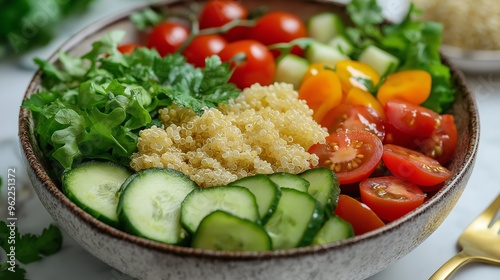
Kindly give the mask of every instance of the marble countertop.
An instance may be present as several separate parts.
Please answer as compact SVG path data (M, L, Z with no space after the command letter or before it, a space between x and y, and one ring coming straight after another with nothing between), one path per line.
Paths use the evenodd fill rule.
M447 260L458 252L456 241L463 230L500 192L500 175L498 161L500 157L500 90L500 73L482 73L480 74L467 74L468 83L476 98L480 112L481 130L479 151L474 171L467 187L454 209L439 228L416 249L383 271L369 278L371 280L387 280L396 279L417 280L426 279ZM57 46L83 27L98 19L143 2L139 0L121 0L119 6L115 5L118 1L104 0L96 2L89 13L73 18L60 27L60 35L51 45L19 57L0 61L0 168L1 176L6 178L7 168L16 168L19 187L18 200L22 206L18 213L18 226L22 232L39 233L53 221L34 193L21 163L17 139L17 121L19 109L24 92L35 71L32 58L36 56L45 58L54 51ZM62 250L56 254L34 263L23 266L27 270L29 279L42 280L53 280L66 279L123 280L131 278L115 270L86 252L69 237L65 236ZM459 280L474 279L491 280L500 278L500 267L483 264L469 264L462 268L453 279ZM0 196L3 205L4 196Z

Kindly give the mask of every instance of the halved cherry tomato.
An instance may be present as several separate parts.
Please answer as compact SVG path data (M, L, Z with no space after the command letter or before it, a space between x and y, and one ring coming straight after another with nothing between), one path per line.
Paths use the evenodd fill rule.
M220 35L213 34L211 35L203 35L195 37L193 40L185 50L183 54L186 58L187 62L191 63L198 67L205 67L205 59L210 56L217 54L227 45L227 41Z
M423 103L429 96L431 91L432 79L430 74L423 70L407 70L388 75L379 88L377 94L377 99L384 105L389 101L395 99L401 99L416 105Z
M299 92L299 99L302 99L306 101L308 106L314 111L313 116L314 120L320 122L328 111L340 104L342 97L342 92L340 82L335 72L331 70L322 71L306 80L300 87Z
M419 152L399 146L389 144L383 145L383 153L382 158L385 165L394 176L408 181L421 186L433 186L442 183L451 176L451 171L442 166L438 161Z
M384 109L380 102L374 97L371 93L356 87L352 87L348 92L345 98L344 103L354 105L362 105L370 107L374 109L383 120L386 120Z
M220 27L236 19L246 19L248 15L248 11L247 8L237 1L229 0L212 0L205 4L199 16L199 23L200 29L203 29L215 27ZM249 29L248 27L238 26L232 28L227 32L221 35L229 42L233 42L239 40L245 39Z
M457 146L458 140L457 129L455 124L453 115L443 114L441 116L441 120L440 125L433 133L429 138L424 138L416 139L415 142L418 147L418 150L426 155L435 159L442 165L447 164L451 159L455 152Z
M387 102L384 108L388 122L401 131L409 135L421 137L429 137L440 124L440 115L429 109L421 106L412 104L402 100L392 100Z
M426 195L418 186L402 179L391 176L382 177L368 178L360 182L360 191L361 201L367 205L381 218L386 221L393 221L401 217L410 212L419 206L424 202Z
M335 172L341 185L358 182L370 176L377 166L381 159L383 148L381 140L372 133L361 130L341 130L326 137L326 144L315 144L309 148L309 152L316 154L319 158L319 162L318 166L328 167Z
M276 11L278 12L270 12L262 16L251 29L249 33L249 38L261 42L267 46L278 43L286 43L299 38L307 37L307 31L303 22L300 18L293 14L286 12ZM302 50L297 46L292 49L292 53L300 56L302 54ZM276 58L279 54L279 52L273 50L273 54Z
M183 25L179 23L171 21L166 21L154 26L147 39L147 48L155 48L161 56L165 56L168 54L174 53L187 39L190 33L188 29Z
M352 87L359 88L363 90L369 90L359 79L365 79L371 81L372 85L375 86L380 82L380 77L378 73L374 68L367 64L360 62L352 60L342 60L337 63L335 69L341 81L343 91L347 94Z
M316 62L310 64L306 72L302 78L301 84L302 83L303 83L308 79L313 76L315 76L320 72L327 70L332 70L334 69L334 65L327 63L320 62Z
M329 133L333 133L339 130L345 129L354 130L362 130L370 132L376 135L380 140L384 140L385 132L383 121L376 111L369 107L361 105L340 104L340 105L330 110L323 118L320 124L328 129Z
M258 83L263 86L267 86L273 82L276 70L275 62L273 56L267 48L261 43L254 40L242 40L230 43L218 54L222 61L230 62L234 71L229 81L237 85L241 89L251 86L253 84Z
M360 235L371 231L381 227L385 225L383 221L366 205L351 197L340 193L339 197L337 207L334 213L338 216L352 225L355 235Z
M123 54L128 54L132 53L135 49L140 47L142 46L137 44L131 43L126 43L128 44L123 44L118 46L117 49Z

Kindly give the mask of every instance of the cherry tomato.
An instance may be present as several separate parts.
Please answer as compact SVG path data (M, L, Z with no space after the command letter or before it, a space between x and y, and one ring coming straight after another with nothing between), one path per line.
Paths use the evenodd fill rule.
M442 183L451 176L451 171L442 166L438 161L419 152L399 146L390 144L383 145L383 153L382 158L385 165L393 175L397 177L418 185L421 186L433 186Z
M165 56L168 54L174 53L187 39L189 35L189 31L186 27L179 23L170 21L166 21L159 24L154 27L153 28L147 39L147 47L151 48L155 48L161 56Z
M367 205L382 219L386 221L393 221L401 217L410 212L419 206L424 202L426 195L418 186L402 179L391 176L382 177L368 178L360 182L360 191L361 201Z
M246 19L248 15L248 10L239 2L231 0L212 0L205 4L199 16L199 23L200 29L203 29L215 27L220 27L236 19ZM228 42L231 42L244 39L248 31L248 27L237 26L232 28L222 35Z
M318 166L328 167L335 172L341 185L358 182L368 177L375 169L381 159L383 149L383 145L379 138L372 133L361 130L341 130L326 137L326 144L315 144L309 148L309 152L316 154L319 158L319 162Z
M275 62L273 56L267 48L259 42L252 40L242 40L230 43L218 54L222 61L230 62L234 71L230 79L230 82L234 83L241 89L248 87L255 83L258 83L263 86L267 86L273 82L276 70Z
M356 130L362 130L370 132L376 135L380 140L384 140L385 132L383 121L376 111L369 107L361 105L356 105L342 104L330 110L321 121L321 126L328 128L329 133L333 133L339 130L345 129Z
M227 41L223 37L219 35L214 34L212 35L203 35L195 37L193 40L185 50L183 54L186 58L187 62L191 63L198 67L204 67L206 58L218 53L227 45Z
M340 193L339 197L337 207L334 213L338 216L352 225L355 235L360 235L371 231L381 227L385 225L383 221L366 205L351 197Z
M314 111L313 116L314 120L320 122L328 111L339 105L342 99L342 94L340 82L335 72L331 70L322 71L304 81L300 87L299 92L299 98L305 100L310 108Z
M446 164L450 161L454 154L457 146L458 140L457 129L455 124L453 115L443 114L441 117L441 121L440 125L433 133L429 138L424 138L416 139L415 142L418 147L418 150L426 155L435 159L442 165Z
M334 69L334 65L328 63L318 62L314 62L316 63L311 63L306 71L306 72L303 77L301 83L303 83L308 79L313 76L315 76L320 72L327 70L332 70Z
M128 54L132 53L135 49L141 47L141 45L130 43L126 43L128 44L123 44L118 46L117 49L123 54Z
M293 14L285 12L269 12L257 20L256 25L250 29L249 38L256 40L267 46L278 43L284 43L289 42L295 39L302 38L307 36L307 30L302 20ZM292 49L292 53L300 56L302 54L302 50L297 46ZM280 52L273 51L273 55L278 56Z
M384 121L386 119L384 109L380 103L371 93L356 87L352 87L348 92L344 99L344 103L352 105L362 105L367 106L375 110Z
M384 105L389 101L395 99L401 99L416 105L423 103L429 96L431 91L432 79L428 72L421 70L409 70L405 71L401 71L387 76L387 77L381 85L377 93L378 100Z
M409 103L401 100L392 100L387 102L384 108L388 122L392 124L397 129L409 135L421 137L429 137L440 124L441 120L440 115L427 108Z
M375 87L379 83L380 77L378 73L374 68L367 64L360 62L352 60L344 60L337 62L335 69L341 81L343 92L348 93L351 88L355 87L366 91L368 88L359 80L361 79L370 80Z
M417 149L416 141L416 137L405 133L401 131L394 127L391 123L386 122L384 123L385 133L385 137L383 141L384 144L392 144L405 147L411 149Z

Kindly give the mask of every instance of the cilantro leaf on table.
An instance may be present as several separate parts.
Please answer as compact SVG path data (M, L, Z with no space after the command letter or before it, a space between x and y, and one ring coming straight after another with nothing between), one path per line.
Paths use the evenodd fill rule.
M216 56L207 59L205 68L197 68L187 62L181 54L174 54L161 57L156 50L137 48L132 54L121 54L116 48L126 33L117 30L107 34L92 44L92 49L82 56L73 56L63 53L59 53L60 61L55 64L39 59L35 61L43 72L41 89L23 102L23 107L32 111L36 126L36 133L42 151L63 170L70 168L86 159L108 159L124 165L128 165L132 154L136 151L139 131L160 123L156 117L160 108L167 107L174 103L192 109L200 116L207 107L214 107L238 96L240 92L235 85L228 83L231 73L229 64L221 62L220 58Z
M58 252L62 246L63 237L59 228L54 225L51 225L43 230L41 234L37 235L29 233L21 235L16 227L12 228L4 221L0 221L0 247L6 252L11 253L11 247L15 248L15 255L16 263L13 269L15 271L9 270L12 265L8 262L4 263L0 263L0 279L25 279L26 270L19 266L19 263L26 264L41 260L44 256L49 256ZM14 232L15 239L10 238L12 229Z
M375 0L353 0L347 6L347 11L355 27L346 28L346 33L350 40L355 45L354 58L358 58L361 52L369 45L374 45L396 56L401 61L396 71L412 69L420 69L430 72L432 80L431 96L421 105L440 113L450 108L455 99L455 91L451 82L450 68L442 63L439 49L442 39L442 25L435 22L427 22L419 21L417 17L420 12L412 3L405 17L400 23L387 24L383 22L382 11Z

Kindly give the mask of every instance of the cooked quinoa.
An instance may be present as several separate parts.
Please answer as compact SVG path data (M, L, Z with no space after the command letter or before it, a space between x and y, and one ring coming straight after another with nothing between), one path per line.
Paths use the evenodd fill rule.
M154 127L141 131L138 143L138 152L132 156L131 167L136 171L152 167L167 167L181 171L201 186L207 187L227 184L237 179L257 173L268 174L275 172L299 173L318 163L317 155L308 153L307 149L315 143L324 143L324 138L328 135L327 130L316 123L312 117L312 112L303 100L299 100L297 93L290 84L277 83L266 87L255 85L244 90L238 98L216 108L207 109L201 116L197 116L191 109L174 106L160 110L160 118L165 128Z
M414 4L423 11L422 19L439 22L443 23L443 43L449 45L466 49L487 50L500 50L500 18L500 2L491 0L462 0L458 1L454 0L413 0Z

